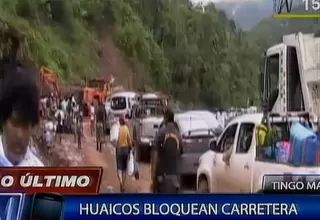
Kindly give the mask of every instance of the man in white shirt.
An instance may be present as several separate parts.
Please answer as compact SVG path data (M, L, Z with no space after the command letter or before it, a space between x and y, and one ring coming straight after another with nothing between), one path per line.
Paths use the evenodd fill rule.
M56 128L57 138L59 139L59 143L61 143L62 139L62 136L64 129L63 130L64 126L65 115L63 109L62 111L62 106L60 105L57 111L56 111L54 116L56 121Z
M54 136L55 128L53 120L47 119L45 123L44 132L45 132L44 135L47 147L50 148L54 146Z
M63 99L61 103L62 109L65 113L67 110L68 101L65 99Z
M91 135L93 135L95 130L95 108L93 102L90 104L90 129Z
M25 69L19 68L12 68L4 73L5 77L2 86L0 94L0 122L2 133L0 136L0 166L44 166L42 162L35 156L31 150L32 134L35 127L39 122L39 92L34 74L29 72Z

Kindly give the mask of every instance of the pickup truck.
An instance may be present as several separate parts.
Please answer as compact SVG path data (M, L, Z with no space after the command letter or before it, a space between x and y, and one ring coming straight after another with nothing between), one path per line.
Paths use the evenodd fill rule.
M275 160L266 160L260 156L256 146L256 135L257 125L261 124L263 117L263 113L254 113L240 116L232 120L227 126L217 141L213 140L209 145L210 150L205 153L200 157L197 172L197 191L206 193L213 192L233 193L237 192L246 193L254 193L262 190L262 186L263 176L267 174L319 174L319 167L296 167L286 163L279 163Z

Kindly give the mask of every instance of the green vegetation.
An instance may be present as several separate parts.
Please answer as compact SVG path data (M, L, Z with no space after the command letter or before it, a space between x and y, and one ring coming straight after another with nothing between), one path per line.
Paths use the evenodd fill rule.
M216 10L213 4L208 5L204 9L192 6L188 0L74 0L70 1L60 0L0 0L0 18L21 31L26 37L25 54L38 66L45 65L59 73L70 82L98 72L99 50L99 43L97 35L97 29L112 30L112 35L116 44L126 55L130 66L136 62L143 64L145 72L136 74L143 74L144 85L170 93L177 99L188 104L196 104L214 107L225 107L233 105L246 105L249 98L255 101L259 55L259 49L255 43L249 41L246 33L236 29L234 21L228 19L224 13Z
M43 0L0 0L0 19L4 21L22 33L26 38L26 42L24 46L25 55L35 64L37 68L43 65L48 67L61 74L63 79L74 81L87 75L91 75L97 72L98 51L99 45L95 35L95 30L84 22L79 15L72 10L76 8L77 4L68 1L58 0L49 1Z

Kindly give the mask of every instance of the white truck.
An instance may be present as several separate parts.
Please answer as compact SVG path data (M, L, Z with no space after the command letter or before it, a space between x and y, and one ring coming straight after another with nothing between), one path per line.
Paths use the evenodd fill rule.
M320 174L320 169L318 166L314 167L295 167L289 164L279 163L274 159L267 159L263 157L257 149L257 142L256 137L257 127L263 119L263 113L256 113L254 114L249 114L237 117L229 123L222 134L217 141L211 141L210 146L210 150L201 156L199 160L199 166L197 172L197 191L202 192L239 192L248 193L261 191L262 187L263 176L267 174ZM275 123L279 125L283 122L277 119ZM292 121L297 120L298 117L290 117Z
M314 126L320 114L320 95L319 91L320 87L320 38L316 37L312 34L305 34L300 33L288 35L283 37L283 42L268 49L266 53L266 57L264 65L264 70L261 76L261 98L264 104L265 114L259 113L244 115L236 118L230 122L223 132L218 141L211 141L209 150L200 157L197 173L197 191L202 192L257 192L261 190L263 176L267 174L282 174L286 173L295 174L320 174L320 167L294 167L288 164L277 163L275 160L271 161L261 160L257 151L256 129L258 124L261 124L266 113L270 112L287 115L291 112L307 112L310 116L311 123L312 121Z
M134 107L131 116L132 117L131 124L133 139L136 149L136 156L138 160L150 160L150 150L153 145L156 134L158 130L163 119L163 112L167 104L168 100L164 95L157 93L146 93L141 95L141 98L139 98L139 104Z
M283 42L272 47L267 50L262 72L260 76L261 98L269 112L276 112L280 113L289 112L305 111L310 113L313 122L316 122L320 114L320 37L317 37L313 34L306 34L298 33L284 36L283 38Z

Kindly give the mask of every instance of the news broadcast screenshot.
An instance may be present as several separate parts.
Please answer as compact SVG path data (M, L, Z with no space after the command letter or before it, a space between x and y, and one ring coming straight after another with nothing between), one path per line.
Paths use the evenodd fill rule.
M103 219L265 219L320 219L320 0L69 0L0 0L0 220L80 220Z

